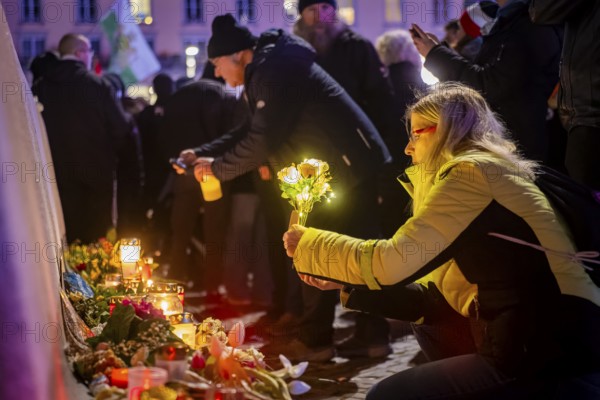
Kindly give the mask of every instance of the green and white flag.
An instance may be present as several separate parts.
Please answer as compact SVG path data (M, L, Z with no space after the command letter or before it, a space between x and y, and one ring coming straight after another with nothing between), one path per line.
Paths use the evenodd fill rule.
M118 0L117 5L126 3L126 7L120 6L111 10L108 14L103 17L100 23L103 31L107 35L111 48L111 60L109 68L109 72L114 72L120 75L126 85L138 82L158 72L161 67L155 55L149 46L139 27L131 17L127 18L119 18L119 16L125 16L130 15L128 2L119 2Z

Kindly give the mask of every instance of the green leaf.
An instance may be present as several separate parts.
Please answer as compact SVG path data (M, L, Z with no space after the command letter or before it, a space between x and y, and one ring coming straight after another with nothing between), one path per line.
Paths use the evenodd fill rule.
M98 343L107 342L119 343L128 339L131 325L133 320L140 318L135 315L135 309L130 305L124 306L120 304L117 304L104 329L100 335L87 339L87 341L94 349Z

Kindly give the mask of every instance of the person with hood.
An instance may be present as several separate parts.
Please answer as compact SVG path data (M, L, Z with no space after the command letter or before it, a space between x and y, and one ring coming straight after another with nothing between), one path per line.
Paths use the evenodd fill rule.
M62 36L58 47L60 58L33 86L32 90L43 106L42 116L46 126L65 222L67 239L71 242L78 239L85 243L93 242L106 235L107 230L113 226L112 210L113 196L113 184L117 161L117 154L128 135L131 125L109 83L92 73L90 69L93 53L90 42L85 36L71 33Z
M472 63L445 46L441 45L433 35L425 33L418 25L413 25L411 32L415 44L420 53L425 59L424 67L430 71L441 81L455 81L463 83L481 92L492 107L505 122L524 155L531 159L545 162L548 157L548 135L546 129L547 102L558 80L559 63L562 40L562 31L557 27L535 25L529 20L528 7L529 0L497 0L499 7L495 21L488 34L483 36L483 41L480 51Z
M430 362L397 373L375 384L366 396L367 400L418 399L597 399L600 392L600 292L581 262L569 231L535 182L538 164L520 156L503 126L477 91L457 83L446 83L434 88L409 107L410 141L405 150L414 162L399 179L413 197L413 216L389 239L364 240L329 231L293 225L283 236L284 246L302 280L324 290L341 289L341 300L346 307L424 325L432 329L415 329L416 337ZM335 254L336 258L325 258L321 254Z
M338 229L361 236L378 235L375 177L380 167L392 159L381 137L368 117L341 86L315 62L316 54L306 42L281 30L271 30L264 33L257 40L246 28L239 25L230 14L214 18L207 54L215 66L215 76L224 78L231 87L244 85L251 116L250 130L201 147L194 152L182 152L181 157L188 165L194 164L196 177L200 181L212 174L222 181L228 181L267 162L273 174L283 168L307 158L321 159L329 163L333 177L332 183L338 199L332 207L315 207L309 219L311 225ZM301 323L299 338L285 344L284 348L273 347L268 351L275 354L283 352L295 360L325 361L334 356L333 331L334 307L323 307L321 314L313 313ZM285 229L290 211L285 201L279 200L266 214L280 215L277 227ZM284 269L286 274L292 270L284 265L273 265L274 269ZM332 304L338 301L336 295L329 295L326 300ZM215 158L196 158L209 152ZM273 190L278 193L277 184L273 181ZM276 279L277 285L283 282Z
M568 132L565 165L571 177L595 190L600 191L600 115L600 2L579 0L536 0L531 2L530 15L535 24L565 24L565 40L562 51L559 94L559 112L563 125Z
M400 164L406 159L402 153L404 137L398 128L403 125L401 118L402 114L395 112L393 90L388 78L388 74L371 42L354 31L341 20L337 12L337 2L333 0L299 0L298 5L299 20L294 25L293 32L311 44L316 52L316 63L341 85L363 110L375 126L392 154L394 162L387 167L380 178L379 192L382 197L388 187L380 182L389 182L389 177L397 175L407 164ZM386 320L364 314L357 314L356 329L353 336L341 342L337 347L338 354L343 357L355 357L359 356L382 357L392 352L389 343L389 325ZM320 307L311 305L313 300L318 300L321 296L312 286L302 285L304 303L308 302L307 313ZM383 219L392 219L396 214L387 215L387 204L391 199L385 198L386 207L382 207L380 213ZM403 209L402 204L395 204L396 209Z

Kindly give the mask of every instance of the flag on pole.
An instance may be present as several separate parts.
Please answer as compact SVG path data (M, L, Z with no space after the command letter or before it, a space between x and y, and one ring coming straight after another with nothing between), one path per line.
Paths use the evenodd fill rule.
M120 75L126 85L139 82L154 74L160 70L160 65L154 53L150 48L139 27L129 11L129 1L117 1L115 7L106 15L102 19L100 23L103 31L106 34L111 47L111 61L108 70L116 73Z

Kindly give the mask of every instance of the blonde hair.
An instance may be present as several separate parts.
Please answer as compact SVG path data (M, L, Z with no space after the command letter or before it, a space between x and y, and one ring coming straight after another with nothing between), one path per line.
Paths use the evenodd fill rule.
M387 67L393 64L399 63L404 61L409 62L420 69L422 65L420 56L408 31L401 29L386 32L377 38L375 43L375 47L383 64Z
M509 137L505 127L488 105L479 92L459 83L453 82L435 84L426 92L418 97L418 101L407 109L406 120L410 121L411 114L416 113L437 126L435 134L437 141L432 151L424 161L428 168L438 169L443 164L462 155L472 152L483 152L488 153L510 164L516 165L531 178L534 177L537 163L522 157L518 151L516 145Z
M415 186L413 196L413 211L417 210L423 202L433 184L434 179L442 165L452 160L475 153L484 153L491 154L501 162L527 179L533 180L538 166L536 162L523 158L518 152L516 144L508 137L508 133L503 124L489 107L484 98L475 90L456 82L448 82L434 85L426 92L417 96L417 102L408 108L406 114L406 121L410 121L411 114L416 113L433 125L438 125L434 134L435 142L432 150L418 166L414 172L420 174L420 184ZM407 131L411 131L407 125Z

